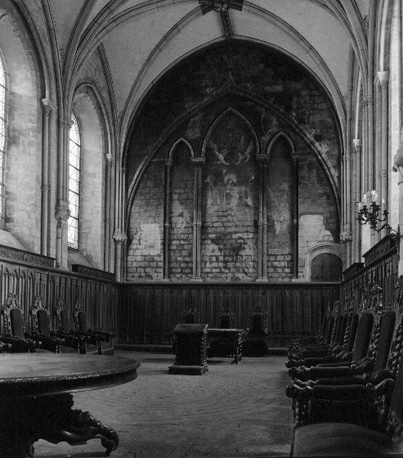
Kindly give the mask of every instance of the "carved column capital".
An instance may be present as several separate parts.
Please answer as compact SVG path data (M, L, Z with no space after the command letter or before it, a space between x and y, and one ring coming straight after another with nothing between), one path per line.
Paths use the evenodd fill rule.
M348 242L352 240L352 232L348 230L345 230L340 233L340 240L343 242Z
M357 154L361 152L361 145L362 147L361 139L353 139L352 141L353 151L357 153Z
M70 215L69 204L69 202L62 200L60 200L57 205L56 209L55 216L58 221L60 220L67 221Z
M49 116L52 110L56 111L57 109L57 105L49 99L47 98L45 98L41 100L43 110L46 116Z
M380 71L377 73L380 86L382 90L383 90L387 89L389 80L389 71Z
M205 157L193 157L192 156L191 161L194 165L199 166L203 165L205 162Z
M116 229L113 235L113 240L114 238L115 243L120 244L125 243L127 239L127 235L120 229Z
M257 154L256 157L256 159L259 165L264 165L268 163L269 157L267 154Z

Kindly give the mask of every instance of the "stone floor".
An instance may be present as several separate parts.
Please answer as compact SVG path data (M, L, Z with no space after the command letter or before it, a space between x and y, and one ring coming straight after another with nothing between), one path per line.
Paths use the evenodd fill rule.
M89 411L98 419L119 431L120 443L118 449L111 453L111 458L189 458L208 457L215 458L284 457L289 455L292 432L292 417L290 401L284 393L289 377L284 364L285 356L270 356L263 358L245 358L237 365L228 360L208 359L208 372L203 375L180 375L168 374L168 366L174 362L174 355L158 353L118 351L114 354L136 359L141 362L137 379L124 385L98 390L75 393L75 408ZM87 444L71 446L65 443L51 444L41 440L35 444L35 458L87 458L105 456L99 439L92 439Z

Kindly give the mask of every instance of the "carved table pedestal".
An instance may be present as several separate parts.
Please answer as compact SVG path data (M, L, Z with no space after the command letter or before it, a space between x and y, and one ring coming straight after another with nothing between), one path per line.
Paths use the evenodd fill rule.
M100 438L107 455L118 447L119 439L116 431L97 420L89 413L73 408L73 392L108 387L128 382L137 378L137 369L140 364L134 360L112 356L43 353L29 353L25 354L0 354L0 458L25 458L33 456L34 450L33 444L40 438L55 444L64 441L72 445L82 444L93 438Z

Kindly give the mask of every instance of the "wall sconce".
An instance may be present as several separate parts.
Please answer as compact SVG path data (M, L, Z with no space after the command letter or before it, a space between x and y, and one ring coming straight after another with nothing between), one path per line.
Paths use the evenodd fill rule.
M382 210L384 205L384 201L382 201L382 205L378 204L378 196L377 191L373 190L370 192L371 196L371 202L368 206L367 201L367 193L364 194L362 201L358 205L359 210L358 212L357 219L361 225L369 224L370 228L378 232L384 229L386 229L388 235L394 238L400 238L400 230L399 225L397 230L395 230L389 225L387 221L389 213L386 208Z

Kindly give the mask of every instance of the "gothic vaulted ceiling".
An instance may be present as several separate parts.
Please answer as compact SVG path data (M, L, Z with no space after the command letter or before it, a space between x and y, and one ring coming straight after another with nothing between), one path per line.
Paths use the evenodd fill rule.
M101 52L110 74L110 85L113 96L117 118L123 133L127 127L130 117L147 91L162 74L186 56L210 44L224 40L248 40L268 45L289 55L307 67L322 83L330 95L342 124L345 116L345 96L348 90L348 62L352 55L363 68L366 61L366 19L368 14L369 0L112 0L43 0L47 14L47 24L53 32L52 42L64 63L66 80L73 86L75 76L94 52ZM39 12L34 2L21 0L22 5L33 15Z

